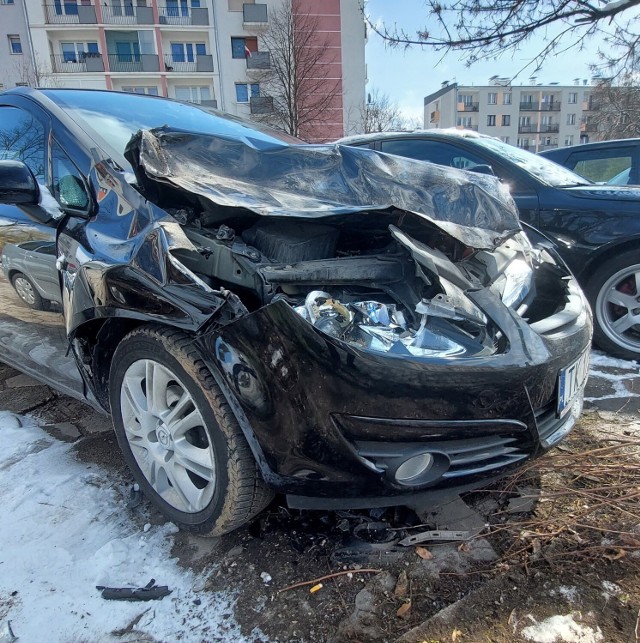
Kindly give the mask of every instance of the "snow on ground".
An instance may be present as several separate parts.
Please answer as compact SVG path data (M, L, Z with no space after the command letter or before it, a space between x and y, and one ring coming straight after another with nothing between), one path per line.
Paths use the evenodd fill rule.
M203 640L239 642L244 640L233 617L233 594L227 593L193 592L194 583L203 581L189 571L180 568L170 554L175 528L171 523L144 530L133 522L126 512L124 490L114 485L112 477L99 467L78 462L71 453L71 445L57 441L26 418L18 418L7 412L0 412L0 505L2 512L0 523L0 625L8 619L20 641L62 642L148 640L199 642ZM161 601L139 602L108 601L102 598L95 585L143 587L153 578L160 585L168 585L173 592ZM140 621L123 637L112 632L126 628L141 614ZM259 632L255 632L250 641L264 640Z
M521 633L524 638L535 643L598 643L605 640L599 627L594 628L575 622L573 614L553 616L535 624L524 628Z
M620 398L639 397L639 394L633 392L625 386L625 382L638 375L639 369L638 361L630 361L612 357L602 352L592 349L590 357L590 367L589 376L606 380L610 383L614 390L612 395L607 396L607 398ZM595 401L602 398L596 398L586 397L584 401ZM614 369L617 369L622 372L610 372Z

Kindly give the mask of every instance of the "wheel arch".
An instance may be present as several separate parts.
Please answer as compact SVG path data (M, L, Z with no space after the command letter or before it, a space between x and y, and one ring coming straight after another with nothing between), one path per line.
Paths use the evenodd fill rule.
M603 264L623 253L635 250L640 253L640 236L635 236L630 239L606 245L591 255L588 261L582 271L576 275L584 290L595 273Z

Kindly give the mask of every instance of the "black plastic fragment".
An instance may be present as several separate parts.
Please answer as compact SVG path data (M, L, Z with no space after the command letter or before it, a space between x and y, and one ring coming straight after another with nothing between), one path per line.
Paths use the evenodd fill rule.
M100 590L102 598L109 600L138 601L160 600L171 593L167 586L159 586L155 585L155 579L152 579L144 588L113 588L102 586L97 586L96 589Z

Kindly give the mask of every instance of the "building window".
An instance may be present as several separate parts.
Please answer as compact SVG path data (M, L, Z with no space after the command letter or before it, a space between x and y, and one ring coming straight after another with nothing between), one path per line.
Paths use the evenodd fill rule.
M460 94L459 97L459 102L463 103L465 105L471 105L473 102L473 96L471 95L466 95Z
M248 57L253 53L258 51L257 37L248 37L244 38L236 37L232 37L231 42L232 58L239 59L243 59Z
M488 115L487 118L487 126L495 126L496 124L496 116L494 115Z
M510 137L508 136L503 136L505 137L501 137L502 142L509 144L510 142Z
M151 95L154 96L158 96L159 94L157 86L122 86L122 92Z
M85 43L81 42L61 42L61 47L63 59L64 62L73 62L71 63L81 62L86 58L85 54L98 54L99 52L97 42L89 42Z
M20 38L18 35L9 35L8 38L9 42L10 54L23 54Z
M167 16L170 17L189 17L189 5L188 0L167 0L166 6ZM191 0L191 8L199 8L201 5L199 0ZM126 15L133 15L133 8L129 3L125 7L126 10L131 10L131 14L127 13ZM139 7L140 3L138 3Z
M491 92L489 93L488 94L488 104L494 105L497 104L497 93Z
M568 96L568 103L571 104L575 104L577 103L578 93L576 92L570 92Z
M211 90L209 86L177 86L175 89L175 98L183 101L195 103L200 103L203 101L211 100Z
M576 123L576 114L567 114L567 125L575 125Z
M510 93L503 93L503 104L506 105L511 105L512 103L512 94Z
M206 56L206 43L195 43L171 42L171 54L173 62L195 62L197 56Z
M574 138L573 135L567 135L565 138L564 145L567 146L572 146Z
M249 97L256 97L260 96L260 87L259 83L235 83L236 95L236 102L241 103L249 103Z
M502 126L510 126L510 115L506 114L504 115L502 115Z
M12 5L14 4L14 0L0 0L0 5Z
M472 128L472 118L470 117L458 117L457 120L457 126L460 127L468 128Z
M552 125L553 124L552 117L553 116L543 115L542 118L542 124L546 126Z
M524 149L528 149L529 147L529 138L518 138L517 141L517 146Z

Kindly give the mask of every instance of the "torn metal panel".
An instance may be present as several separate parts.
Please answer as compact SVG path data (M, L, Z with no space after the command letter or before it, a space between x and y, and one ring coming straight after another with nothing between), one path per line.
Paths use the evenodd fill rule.
M135 171L140 184L153 192L153 182L160 181L202 197L219 206L245 209L264 216L318 219L365 211L385 211L397 209L413 213L439 227L456 239L471 247L491 249L506 237L520 229L515 206L505 187L495 178L342 145L289 145L279 142L258 144L252 140L191 133L168 128L140 131L131 141L126 154Z

